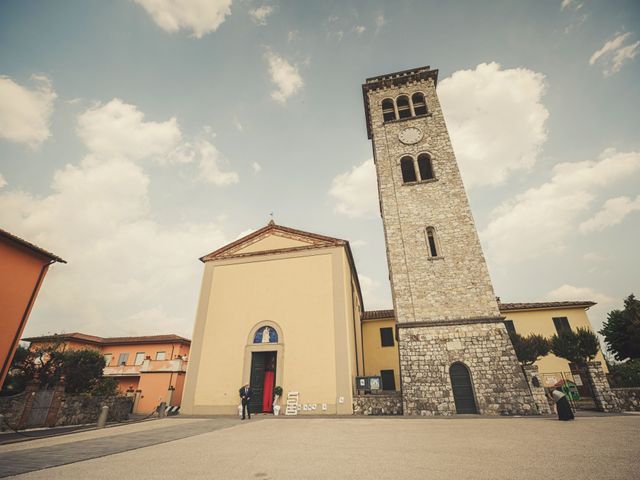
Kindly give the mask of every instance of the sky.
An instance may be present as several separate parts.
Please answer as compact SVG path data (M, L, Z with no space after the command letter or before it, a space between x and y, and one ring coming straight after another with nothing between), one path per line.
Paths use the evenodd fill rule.
M0 3L0 226L68 260L51 267L25 330L25 336L72 331L108 336L174 333L191 337L203 268L198 258L265 225L273 217L277 224L350 240L367 309L392 308L371 146L366 134L361 85L368 77L426 65L439 70L438 92L496 292L503 302L588 299L599 303L588 312L595 329L632 292L639 294L640 166L640 6L637 1L568 0L524 1L326 1L182 0L47 1L7 0Z

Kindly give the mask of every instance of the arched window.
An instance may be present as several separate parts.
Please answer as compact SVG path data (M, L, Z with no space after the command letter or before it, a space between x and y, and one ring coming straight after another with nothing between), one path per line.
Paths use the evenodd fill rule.
M258 329L255 334L254 338L253 343L278 343L278 334L274 327L265 326Z
M449 370L454 399L457 414L478 414L475 400L472 382L469 370L466 365L460 362L456 362L451 365Z
M421 180L426 180L433 179L434 175L433 170L431 158L428 154L422 154L418 156L418 166Z
M427 115L427 108L425 100L424 94L420 92L415 92L412 97L412 101L414 109L415 116L422 115Z
M417 181L417 178L415 168L414 161L412 157L406 156L401 159L401 166L403 182L404 183Z
M401 96L396 99L397 110L398 108L398 114L400 119L407 118L411 117L411 112L409 102L409 97L404 95Z
M383 119L386 123L388 121L395 120L396 118L394 103L392 99L383 99L382 104Z
M438 257L439 253L439 247L437 242L435 229L432 227L427 227L426 230L428 249L430 257Z

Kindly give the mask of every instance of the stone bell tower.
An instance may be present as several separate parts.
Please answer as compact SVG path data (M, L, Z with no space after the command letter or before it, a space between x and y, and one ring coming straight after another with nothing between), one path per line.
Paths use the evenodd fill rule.
M536 413L533 399L502 320L469 205L436 92L437 72L428 66L369 78L362 84L368 136L372 140L394 306L397 321L404 413L409 414L446 415L455 413L518 414Z

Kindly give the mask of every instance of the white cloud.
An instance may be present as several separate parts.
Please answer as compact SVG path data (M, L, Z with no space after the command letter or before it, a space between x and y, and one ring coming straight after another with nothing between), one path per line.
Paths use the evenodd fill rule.
M300 37L300 32L297 30L293 30L295 31L289 31L287 36L288 42L292 42Z
M1 188L7 185L7 183L4 177L0 173L0 188Z
M77 131L78 135L94 155L104 157L124 157L135 160L151 157L161 160L166 158L178 145L181 140L181 133L177 120L173 118L164 122L157 122L145 121L143 113L134 106L126 103L119 99L114 99L106 104L97 104L79 116Z
M561 5L561 10L563 11L567 9L571 9L575 11L579 10L583 7L583 3L580 3L575 0L562 0Z
M329 193L337 201L335 210L350 217L366 217L375 215L378 211L378 203L376 174L373 159L369 159L357 166L352 167L351 171L337 175L333 180Z
M602 261L604 259L603 256L596 252L587 252L582 257L585 261L593 263Z
M258 162L254 161L253 163L252 161L251 167L252 169L254 174L255 174L259 173L262 169L262 167Z
M597 292L591 288L587 287L577 287L569 284L565 284L549 292L545 296L545 300L556 301L592 301L603 304L611 303L615 300L607 295Z
M218 186L222 186L234 184L239 181L239 176L236 172L230 171L223 171L220 167L228 165L228 161L224 158L213 144L205 140L201 140L196 147L196 152L200 158L199 163L200 179L204 181Z
M589 65L594 65L599 62L603 70L604 76L610 76L618 72L626 62L633 59L637 55L640 50L640 41L623 45L632 32L625 33L617 33L612 39L607 41L602 48L593 53L589 61Z
M594 231L601 231L611 226L616 225L622 222L626 216L634 211L640 210L640 194L633 200L628 197L619 197L608 199L604 204L600 211L596 213L593 217L581 223L579 227L582 233L588 233Z
M294 95L303 87L304 83L299 73L297 66L290 64L287 60L268 49L264 56L268 63L271 80L276 86L277 90L271 93L272 98L277 101L284 104L290 96Z
M366 241L361 239L357 239L349 242L351 247L358 248L367 245L367 243Z
M59 255L70 263L53 267L49 273L28 326L30 333L35 334L51 331L51 319L56 319L56 330L78 331L101 335L176 333L190 335L202 266L196 259L218 247L226 240L221 228L217 223L184 223L167 228L156 220L150 206L149 189L151 179L137 160L150 155L169 156L176 136L171 122L146 122L136 107L113 102L101 107L94 107L79 116L78 133L89 149L89 154L75 164L69 164L56 171L51 182L51 194L35 196L17 189L0 192L0 208L5 228ZM119 142L129 147L131 154L121 147L111 145ZM158 146L150 145L149 137L157 140ZM110 115L115 107L122 115ZM97 125L104 127L104 132L98 132Z
M226 16L230 15L232 0L133 0L142 6L153 19L157 25L167 32L176 32L183 28L192 30L192 36L200 38L204 35L214 31L225 21Z
M354 27L354 31L359 35L363 34L366 30L367 29L363 26L361 25L357 25L355 26Z
M54 102L57 97L48 78L44 76L31 76L35 88L31 90L18 84L6 76L0 76L0 137L13 142L27 144L33 147L37 146L50 137L49 124Z
M267 18L274 12L274 7L269 5L262 5L250 10L249 14L253 22L259 25L267 25Z
M498 63L479 64L475 70L459 70L439 84L439 95L463 179L467 187L501 184L514 172L530 169L536 162L547 137L545 124L550 113L541 101L546 89L544 75L524 68L502 69Z
M499 206L491 213L489 225L481 232L481 237L487 246L487 253L491 260L501 263L514 262L543 255L552 255L564 250L566 238L575 231L581 215L587 212L593 201L598 190L640 171L640 152L620 152L610 149L603 152L599 160L557 164L553 169L551 179L540 186L532 188Z
M384 15L380 14L376 17L375 22L375 23L378 28L378 29L385 25L386 23L386 21Z
M380 283L368 276L361 274L357 274L362 292L363 302L367 310L382 309L388 309L392 308L392 302L388 294L389 289L385 289L385 294L380 295Z

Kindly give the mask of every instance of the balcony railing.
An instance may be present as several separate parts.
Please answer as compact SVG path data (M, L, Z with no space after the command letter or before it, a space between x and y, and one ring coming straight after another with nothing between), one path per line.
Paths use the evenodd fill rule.
M104 367L103 374L106 376L138 376L142 373L173 372L186 372L187 365L187 361L180 358L170 360L155 360L145 359L141 365L125 365Z

